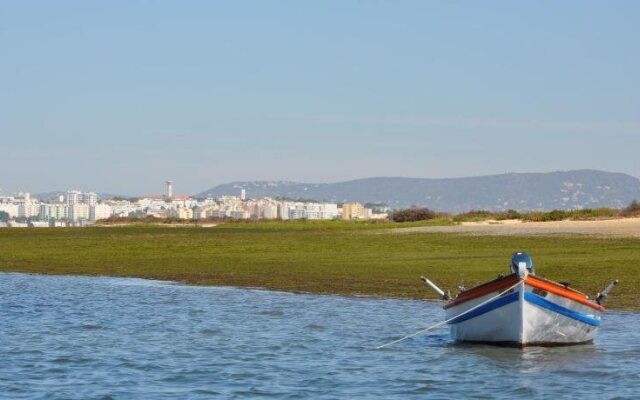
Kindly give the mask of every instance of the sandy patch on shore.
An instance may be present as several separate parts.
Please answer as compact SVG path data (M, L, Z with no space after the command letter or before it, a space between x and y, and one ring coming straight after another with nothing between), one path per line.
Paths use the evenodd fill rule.
M584 221L524 222L520 220L469 222L454 226L415 227L393 229L389 231L396 234L425 232L440 233L459 233L501 235L537 235L560 234L579 234L613 236L630 237L640 237L640 218L627 218L623 219L616 219Z

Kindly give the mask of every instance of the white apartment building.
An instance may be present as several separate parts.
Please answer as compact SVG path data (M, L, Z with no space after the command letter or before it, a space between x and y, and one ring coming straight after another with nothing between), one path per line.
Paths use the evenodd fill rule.
M217 208L209 208L203 211L203 214L201 211L201 219L212 218L224 218L228 216L226 212Z
M333 203L306 203L297 202L293 203L283 203L280 211L283 219L298 219L321 220L328 220L337 218L339 215L337 204Z
M203 219L207 218L206 217L206 209L204 209L198 206L197 206L192 209L192 218L196 220Z
M90 206L96 206L98 202L98 197L96 193L92 192L87 192L89 193L83 193L82 198L82 203L87 204Z
M112 214L112 209L110 205L104 204L98 204L89 207L89 221L95 221L104 219L108 219Z
M284 204L283 212L286 217L282 219L305 219L304 208L304 203L298 202L288 202Z
M322 219L323 211L322 213L323 208L320 203L305 203L302 208L303 214L302 218L312 220L318 220Z
M234 196L221 196L217 198L216 199L216 203L220 204L231 205L239 206L242 204L242 200L238 197Z
M64 220L68 219L68 206L64 204L57 203L51 204L45 204L40 205L39 219L44 220Z
M260 218L267 219L274 219L278 218L278 207L276 204L272 204L268 203L269 204L264 204L260 206L259 211L258 217Z
M188 220L194 219L194 210L190 208L184 207L180 207L173 209L169 210L168 216L170 217Z
M193 210L190 208L184 207L182 207L178 209L178 218L190 220L194 218Z
M337 218L339 215L337 204L333 203L305 203L304 209L306 214L305 218L309 219L313 219L328 220Z
M122 217L128 217L130 213L137 211L139 207L127 200L110 200L106 201L103 201L103 204L106 204L110 206L112 210L111 213L113 216Z
M361 203L345 203L342 207L342 219L346 220L359 219L370 219L372 216L372 210L364 207Z
M230 218L237 219L249 219L251 216L249 212L248 211L240 210L231 210L227 212L227 213Z
M183 198L185 199L173 199L169 205L170 208L178 209L179 208L192 208L198 204L198 200L187 198Z
M288 220L290 217L290 210L292 206L292 204L288 202L278 202L277 205L277 211L278 217L282 220Z
M36 200L29 200L19 204L18 207L18 217L30 218L38 216L40 211L39 202Z
M38 216L40 202L36 199L31 199L29 193L19 193L14 197L0 197L0 210L8 213L11 218L19 217L28 218Z
M82 204L86 204L90 206L94 206L97 204L98 198L97 194L93 192L83 192L76 190L71 190L67 192L67 205Z
M9 216L9 218L14 218L18 216L18 208L19 208L18 204L8 203L0 203L0 211L6 212Z
M157 213L164 210L172 208L171 202L167 202L164 198L154 198L148 197L137 200L137 204L140 209L144 209L146 208L153 212Z
M98 205L98 195L94 192L84 192L77 190L67 190L66 203L67 207L66 216L67 219L74 222L83 221L94 221L98 219L108 218L111 214L111 208L106 205ZM62 215L57 208L49 208L48 212L55 212L59 215ZM51 206L56 206L52 204Z
M69 190L71 191L67 191L67 195L66 199L67 201L67 205L70 205L77 204L81 203L82 192L75 190Z
M68 206L68 219L73 221L90 220L90 206L87 204L74 204Z

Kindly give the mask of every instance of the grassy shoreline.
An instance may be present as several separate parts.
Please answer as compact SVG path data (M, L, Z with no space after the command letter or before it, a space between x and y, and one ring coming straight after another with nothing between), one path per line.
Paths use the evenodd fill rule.
M0 229L0 271L52 274L134 277L176 281L189 284L249 287L308 293L375 296L419 299L434 298L433 293L423 286L419 279L420 275L426 275L442 287L454 289L462 282L468 287L506 273L511 252L525 249L532 254L539 274L552 279L569 281L577 289L593 295L612 279L619 278L622 284L612 293L607 306L612 309L640 311L640 238L607 238L579 235L519 236L485 236L442 233L424 233L400 235L386 234L385 230L398 225L354 223L272 222L255 224L235 223L210 228L141 226L71 229Z

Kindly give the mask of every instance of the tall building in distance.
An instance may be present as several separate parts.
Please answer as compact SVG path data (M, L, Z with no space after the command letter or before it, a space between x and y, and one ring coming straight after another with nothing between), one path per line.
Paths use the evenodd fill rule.
M71 190L67 192L67 205L70 206L72 205L81 203L80 198L81 200L82 192L75 190Z
M94 192L86 192L88 193L83 193L83 195L82 202L92 207L96 206L98 201L98 197L96 193Z
M173 181L167 181L165 182L166 186L166 191L165 195L167 199L172 199L173 197Z
M98 207L98 195L94 192L84 192L76 190L70 190L67 192L66 205L66 217L59 209L41 209L42 216L47 216L51 219L59 219L64 216L64 218L70 221L75 222L92 220L91 215L95 215L95 208Z
M240 200L244 201L245 199L246 201L246 191L245 189L241 189L240 196Z
M91 206L95 206L97 203L98 197L95 192L83 192L76 190L71 190L67 192L67 205L70 206L77 204L85 204Z

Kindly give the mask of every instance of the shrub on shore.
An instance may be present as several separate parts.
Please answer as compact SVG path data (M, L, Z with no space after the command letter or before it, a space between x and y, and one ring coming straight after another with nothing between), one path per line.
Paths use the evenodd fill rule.
M500 221L512 219L522 219L522 214L515 210L511 209L511 210L500 212L496 212L485 210L473 210L459 214L455 215L452 219L456 222L470 222L492 220L496 220Z
M588 209L575 210L571 212L571 219L583 219L606 218L617 217L620 215L620 211L615 209L607 208L594 208L596 209L586 208Z
M482 221L489 219L495 219L497 213L486 210L470 210L470 211L458 214L453 217L453 220L457 222Z
M621 214L619 210L608 208L600 208L592 209L586 208L588 209L568 210L554 210L547 212L531 212L522 214L522 220L532 222L537 222L560 221L569 219L574 220L588 220L600 218L611 218L620 216Z
M473 210L455 215L451 218L455 222L473 222L491 220L495 220L500 221L512 219L520 219L524 221L536 222L560 221L569 219L574 220L587 220L601 218L610 218L640 215L640 203L636 202L623 210L607 208L593 208L570 210L560 210L558 209L546 212L542 211L519 212L515 210L511 210L500 212L496 212L485 210Z
M633 200L627 207L622 210L621 209L620 215L625 217L629 217L640 216L640 204L637 200Z
M418 221L429 220L434 219L437 215L435 212L427 208L410 208L396 211L391 214L391 219L395 222L413 222Z
M532 222L537 222L560 221L568 218L568 212L561 210L554 210L549 212L531 212L523 214L522 220Z
M507 211L499 213L496 218L496 220L505 220L516 219L520 219L522 218L522 214L515 210L511 209Z

